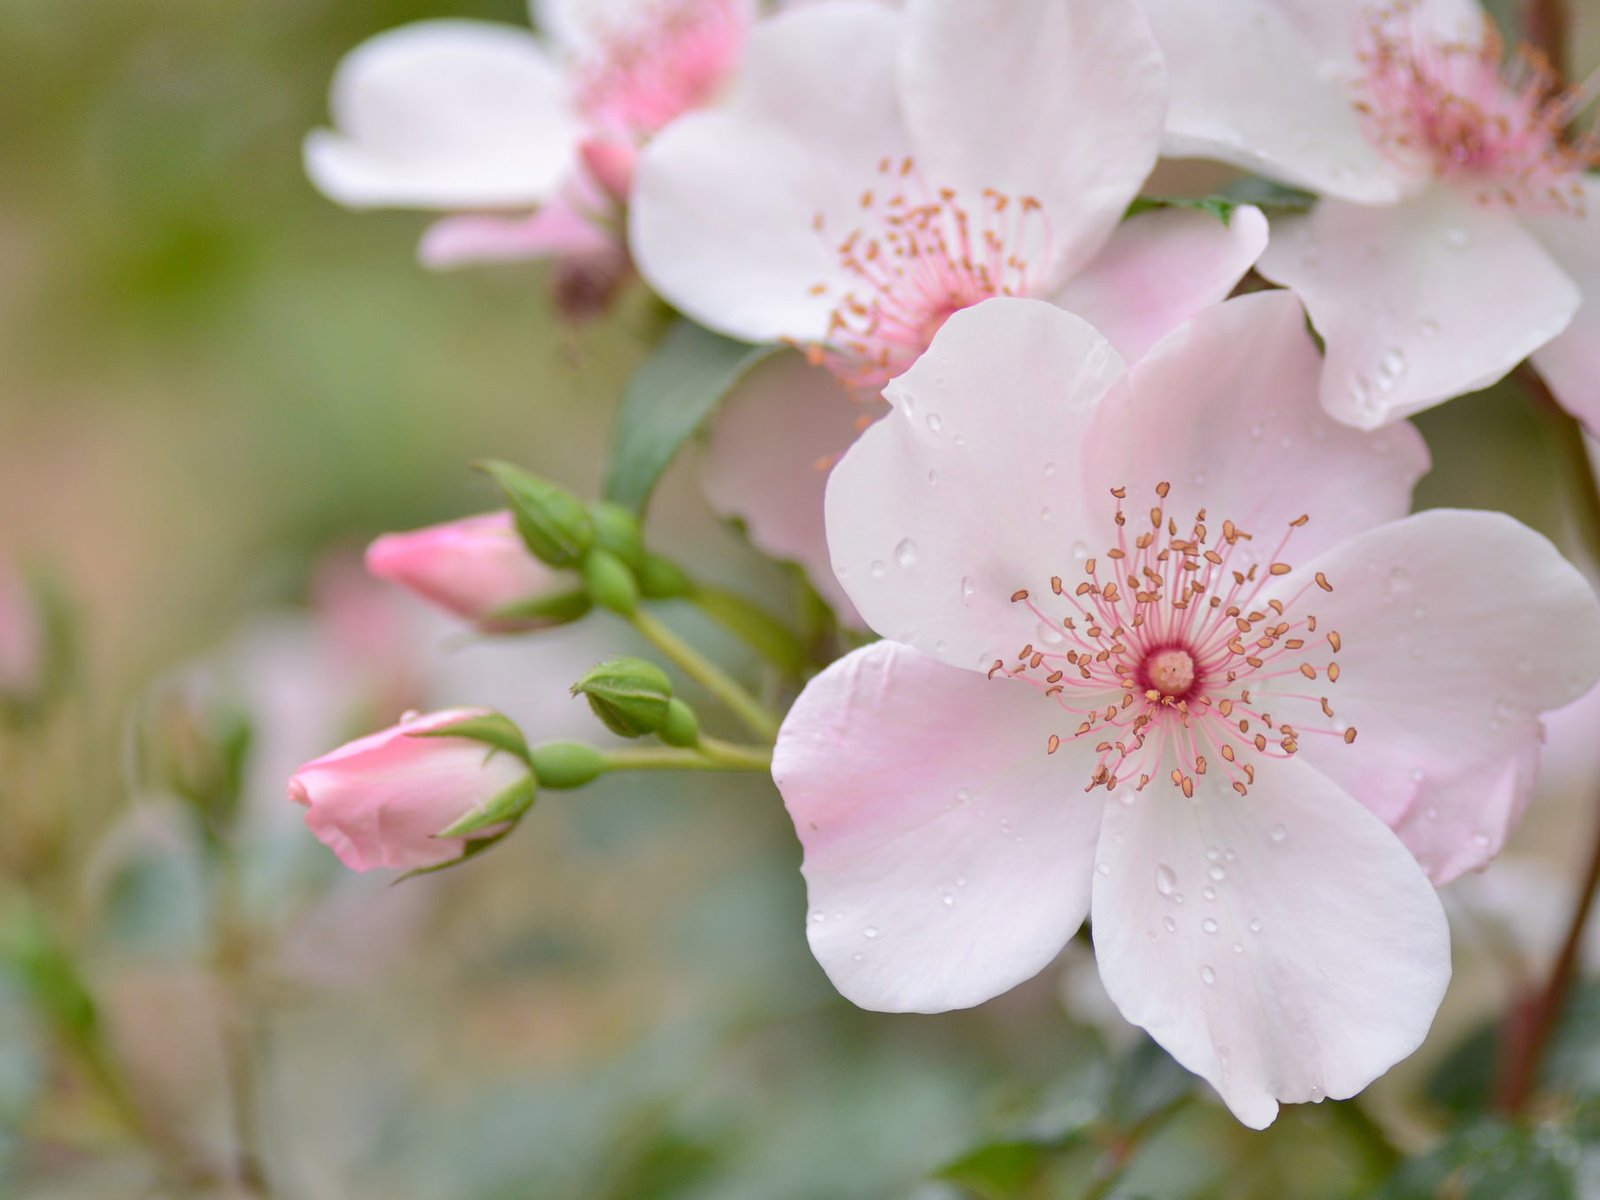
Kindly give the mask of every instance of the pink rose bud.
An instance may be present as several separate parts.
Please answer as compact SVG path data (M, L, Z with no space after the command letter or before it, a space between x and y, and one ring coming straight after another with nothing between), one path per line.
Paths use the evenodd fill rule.
M532 802L535 780L527 761L473 731L469 737L467 723L508 722L485 709L455 709L403 719L398 725L350 743L300 767L287 784L289 798L307 807L306 824L351 870L363 871L378 868L418 869L438 866L463 856L469 837L492 837L504 828L504 820L459 837L437 836L474 814L503 810L511 820ZM438 732L457 725L464 727L461 737Z
M373 542L366 552L366 567L372 575L400 585L435 605L468 620L488 632L508 632L551 624L549 617L497 617L504 609L547 593L558 576L530 553L515 530L510 512L500 511L461 519L408 532L385 534Z

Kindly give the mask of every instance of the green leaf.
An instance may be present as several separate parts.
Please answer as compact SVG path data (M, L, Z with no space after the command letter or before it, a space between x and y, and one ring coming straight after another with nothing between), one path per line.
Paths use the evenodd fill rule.
M935 1177L959 1185L985 1200L1009 1200L1035 1184L1046 1171L1051 1149L1037 1142L1019 1141L1015 1142L998 1142L975 1149L941 1168Z
M1223 196L1212 196L1200 198L1170 198L1137 196L1124 214L1127 219L1153 211L1176 208L1206 212L1225 225L1230 224L1233 213L1242 201L1236 201Z
M511 754L525 762L529 760L529 750L520 729L510 719L499 713L488 713L481 716L471 717L442 726L407 733L411 737L457 737L476 741Z
M1218 198L1235 205L1251 204L1269 212L1294 213L1309 211L1316 204L1317 196L1313 193L1254 176L1245 176L1230 184Z
M1132 1128L1172 1105L1193 1091L1196 1085L1196 1077L1175 1062L1170 1055L1150 1038L1144 1037L1116 1062L1110 1096L1107 1103L1107 1116L1119 1127Z
M659 478L687 440L698 430L720 401L746 373L758 363L782 348L775 345L751 345L719 336L685 319L676 323L629 383L619 411L611 458L603 488L605 499L642 513Z
M1506 1200L1581 1200L1574 1171L1583 1150L1576 1130L1555 1125L1531 1129L1491 1119L1452 1133L1437 1150L1403 1164L1378 1193L1375 1200Z

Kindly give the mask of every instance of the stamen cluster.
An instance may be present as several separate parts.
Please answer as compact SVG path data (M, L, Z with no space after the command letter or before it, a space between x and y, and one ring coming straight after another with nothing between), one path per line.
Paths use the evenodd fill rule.
M1082 564L1083 580L1072 587L1059 576L1050 578L1051 600L1021 588L1010 597L1040 621L1038 643L1024 644L1011 664L997 658L988 673L1028 681L1079 721L1069 733L1050 735L1046 749L1053 755L1065 739L1095 738L1099 757L1085 790L1115 790L1129 780L1137 792L1163 773L1190 799L1198 777L1219 768L1242 797L1256 780L1255 758L1285 758L1296 753L1303 735L1325 735L1355 741L1356 728L1337 722L1329 696L1270 688L1273 701L1307 701L1317 705L1317 727L1304 729L1273 717L1255 691L1266 681L1298 676L1310 684L1338 682L1339 662L1314 655L1324 645L1336 656L1343 645L1338 631L1320 631L1315 613L1296 611L1311 590L1334 590L1320 571L1287 600L1259 598L1268 582L1294 569L1279 558L1308 515L1291 521L1268 565L1236 563L1238 548L1253 537L1226 519L1214 538L1205 508L1198 511L1184 533L1165 507L1171 485L1160 483L1152 507L1133 519L1149 528L1131 534L1125 488L1113 489L1117 541L1100 560L1091 556Z
M1356 107L1375 146L1402 165L1427 167L1438 177L1470 188L1478 202L1536 211L1582 211L1581 173L1600 160L1600 146L1590 134L1573 140L1567 129L1587 101L1582 89L1562 89L1557 75L1540 52L1524 46L1506 63L1503 44L1491 21L1477 44L1441 40L1418 28L1416 0L1400 0L1370 11L1360 38L1358 56L1364 72L1356 87Z
M1014 198L986 187L972 206L952 188L930 188L918 173L913 158L882 159L877 170L885 185L864 191L859 202L862 222L835 242L822 213L815 216L814 230L827 240L853 284L836 296L826 340L807 349L813 363L827 366L845 385L874 395L920 356L947 319L955 312L995 296L1030 295L1029 251L1034 245L1048 253L1049 226L1039 201L1027 196ZM814 296L828 296L831 286L821 282L811 288Z
M748 30L749 19L745 9L733 0L657 0L621 24L601 31L593 48L576 67L575 103L596 125L638 139L651 135L681 114L709 103L734 68Z

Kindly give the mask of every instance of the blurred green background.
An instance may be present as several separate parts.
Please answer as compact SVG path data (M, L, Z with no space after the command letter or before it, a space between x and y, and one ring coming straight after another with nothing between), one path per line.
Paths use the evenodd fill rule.
M1186 1092L1185 1078L1112 1025L1103 1033L1081 960L975 1012L926 1019L859 1013L833 993L805 949L798 849L775 794L761 782L622 783L544 802L515 840L471 868L394 889L343 880L280 797L281 776L258 763L230 936L219 939L205 916L218 901L202 846L159 796L130 797L123 781L129 708L178 661L299 663L307 689L352 669L299 635L262 634L262 612L303 622L327 549L490 506L490 492L465 466L483 455L513 459L592 495L622 383L645 352L654 317L640 298L599 326L558 328L537 266L433 275L414 264L415 214L347 214L315 195L300 171L300 138L325 118L325 85L340 55L374 32L414 19L452 15L524 21L516 0L3 0L0 20L0 554L41 565L61 581L79 615L86 694L0 789L8 811L67 813L73 853L59 863L31 861L24 838L1 857L95 996L91 1035L108 1048L115 1086L0 973L0 1197L550 1198L1078 1196L1096 1184L1121 1135ZM1356 1110L1335 1104L1288 1112L1270 1134L1251 1135L1206 1101L1162 1129L1116 1195L1323 1198L1367 1193L1391 1163ZM1571 545L1565 497L1544 427L1513 384L1424 417L1439 466L1419 501L1506 508ZM708 571L780 595L781 580L698 505L689 470L676 471L656 512L658 540ZM548 661L527 658L511 685L560 700L582 663L626 644L603 627ZM1427 1146L1442 1110L1414 1102L1421 1067L1378 1088L1374 1104L1407 1149ZM1536 815L1527 846L1559 881L1587 815L1556 803ZM1432 1059L1506 991L1503 977L1472 991L1470 979ZM1600 3L1585 1L1577 63L1600 62ZM938 1183L930 1175L996 1137L998 1145ZM253 1060L243 1081L227 1050L240 1030ZM303 753L319 753L353 730L330 723Z

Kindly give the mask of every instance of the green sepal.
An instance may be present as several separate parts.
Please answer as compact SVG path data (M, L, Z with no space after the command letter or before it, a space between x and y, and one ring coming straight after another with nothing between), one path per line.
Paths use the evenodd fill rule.
M490 713L482 716L472 717L444 726L406 733L411 737L459 737L476 741L511 754L525 762L529 762L529 752L526 741L518 727L510 719L499 713Z
M432 874L458 866L492 848L505 838L512 831L508 829L492 836L466 840L462 854L456 858L432 866L415 868L407 871L395 879L390 886L396 886L411 879Z
M493 611L480 619L477 624L484 632L528 632L538 629L551 628L577 621L587 615L593 607L586 590L578 589L567 591L550 593L514 603Z
M495 460L488 460L475 465L493 479L504 495L512 512L517 530L530 552L546 564L556 567L571 567L577 565L595 542L594 522L581 501L569 491L510 464Z
M583 558L582 573L588 596L595 605L624 616L630 615L636 610L639 599L639 587L633 574L620 558L609 551L596 546Z
M632 570L638 571L645 558L642 530L638 516L626 507L605 500L591 506L590 511L596 534L596 545L612 553Z
M697 717L692 710L682 701L675 697L669 701L666 718L658 732L661 740L672 746L683 748L695 747L699 742L700 735Z
M542 787L559 790L575 789L591 782L607 770L607 759L603 752L585 744L574 742L554 742L535 747L531 752L531 764Z
M572 686L572 694L585 696L595 714L612 732L624 737L635 738L660 731L668 720L672 690L670 680L662 669L645 660L634 658L618 658L601 663Z
M672 561L662 556L646 552L637 572L637 579L642 596L647 599L660 600L677 598L689 594L694 586L689 576Z
M1174 198L1137 196L1126 210L1125 218L1130 218L1154 211L1176 208L1205 212L1226 225L1230 224L1233 214L1245 201L1222 195L1214 195L1200 198Z
M526 778L511 785L483 804L475 808L434 836L441 839L468 837L481 830L498 824L516 821L531 808L537 797L537 778L531 772Z

